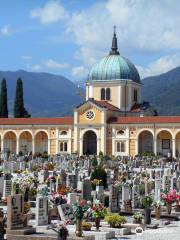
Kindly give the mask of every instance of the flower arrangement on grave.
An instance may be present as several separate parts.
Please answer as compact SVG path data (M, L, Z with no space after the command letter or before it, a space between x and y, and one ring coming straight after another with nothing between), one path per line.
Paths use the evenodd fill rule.
M27 214L28 213L30 209L30 205L29 202L24 202L24 212L22 213Z
M60 194L56 192L57 193L53 193L52 195L53 199L52 200L53 204L57 205L56 206L67 203L67 200L65 196Z
M49 162L48 162L47 166L47 170L52 171L53 171L55 167L55 163Z
M70 190L70 188L65 186L66 185L58 185L57 192L62 195L66 195Z
M91 182L92 184L96 186L100 186L102 182L102 180L98 179L93 179Z
M77 237L81 237L82 235L82 220L86 211L88 210L89 206L88 206L86 201L82 199L82 200L79 201L79 202L72 205L73 210L75 218L76 218L76 235Z
M163 205L161 201L155 201L154 200L153 205L155 209L155 216L157 220L159 220L161 215L161 206Z
M144 223L146 224L150 224L151 222L151 208L153 201L152 197L148 195L144 196L141 198L141 203L144 209Z
M91 231L92 224L88 222L84 221L82 223L82 229L85 231Z
M102 204L99 200L95 200L91 209L93 217L95 218L96 229L99 230L100 223L100 219L105 217L106 213L107 215L107 210Z
M142 222L143 216L141 212L135 212L133 216L133 223L135 223L138 224L136 223L141 224Z
M164 204L165 207L166 205L167 209L167 213L170 214L171 214L172 206L174 206L178 203L179 204L180 199L180 195L178 194L177 193L175 189L172 190L168 191L170 192L162 192L161 195L161 199Z
M47 178L46 183L49 184L50 184L50 182L51 180L54 184L56 181L56 177L55 176L51 176Z
M43 196L48 196L49 192L48 194L48 187L46 186L44 187L38 191L38 195L39 194Z
M105 220L110 226L110 227L114 228L118 228L122 226L120 225L127 222L125 217L123 216L121 216L117 213L109 213L105 216Z

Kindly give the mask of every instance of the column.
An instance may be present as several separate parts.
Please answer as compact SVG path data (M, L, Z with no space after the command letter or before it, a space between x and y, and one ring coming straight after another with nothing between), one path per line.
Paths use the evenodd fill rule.
M16 153L18 156L19 152L19 137L17 137L16 140Z
M157 155L157 141L155 137L154 136L153 142L154 154Z
M32 153L34 156L35 152L35 138L33 136L32 141Z
M99 138L97 138L97 155L99 155L99 153L101 150L101 139ZM104 154L104 153L103 152L103 154Z
M59 151L58 147L59 148L58 144L58 140L59 136L58 137L59 133L59 131L60 130L56 129L56 154L58 154L58 149Z
M1 153L4 153L4 138L2 138L1 141Z
M175 158L176 158L176 143L175 139L172 139L172 157Z
M50 154L51 150L50 141L51 141L48 137L48 154Z
M79 152L80 156L83 155L83 138L80 138L79 141Z
M138 155L139 151L138 153L138 139L135 139L135 155Z

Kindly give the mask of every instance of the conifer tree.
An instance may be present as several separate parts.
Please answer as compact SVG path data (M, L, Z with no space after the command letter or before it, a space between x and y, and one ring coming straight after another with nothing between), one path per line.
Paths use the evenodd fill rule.
M32 116L27 112L27 111L24 106L23 91L23 83L20 77L17 81L16 86L16 92L14 104L14 117L17 118L27 118Z
M1 85L0 100L0 118L8 118L8 111L7 96L7 91L6 80L4 77L2 81L1 80Z

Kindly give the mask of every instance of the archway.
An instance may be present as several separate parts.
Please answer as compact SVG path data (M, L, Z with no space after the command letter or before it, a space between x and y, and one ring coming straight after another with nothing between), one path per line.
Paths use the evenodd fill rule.
M4 152L15 153L16 153L17 143L16 134L12 131L7 132L4 136Z
M170 132L166 130L163 130L159 132L157 136L157 154L159 154L163 156L169 156L169 154L172 154L172 136Z
M91 130L87 131L84 135L83 140L83 154L86 155L96 155L97 153L97 137L95 133L92 131Z
M180 132L178 132L175 139L176 145L176 157L180 157Z
M138 152L139 154L148 153L152 153L154 151L153 146L153 135L150 131L146 130L142 131L139 135L138 140Z
M42 131L38 132L35 136L35 153L42 153L47 152L48 154L48 136L46 132Z
M32 152L32 136L30 132L26 131L25 131L21 133L19 139L19 151L23 153L23 154L27 154L28 152Z

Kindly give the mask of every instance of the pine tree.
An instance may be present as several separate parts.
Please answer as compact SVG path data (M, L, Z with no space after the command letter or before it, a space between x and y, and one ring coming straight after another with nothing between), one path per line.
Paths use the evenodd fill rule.
M20 77L17 81L16 86L16 92L14 104L14 117L17 118L27 118L32 116L27 112L27 111L24 106L23 91L23 83Z
M0 99L0 118L8 118L8 112L7 97L7 90L6 81L4 78L1 82L1 86Z

